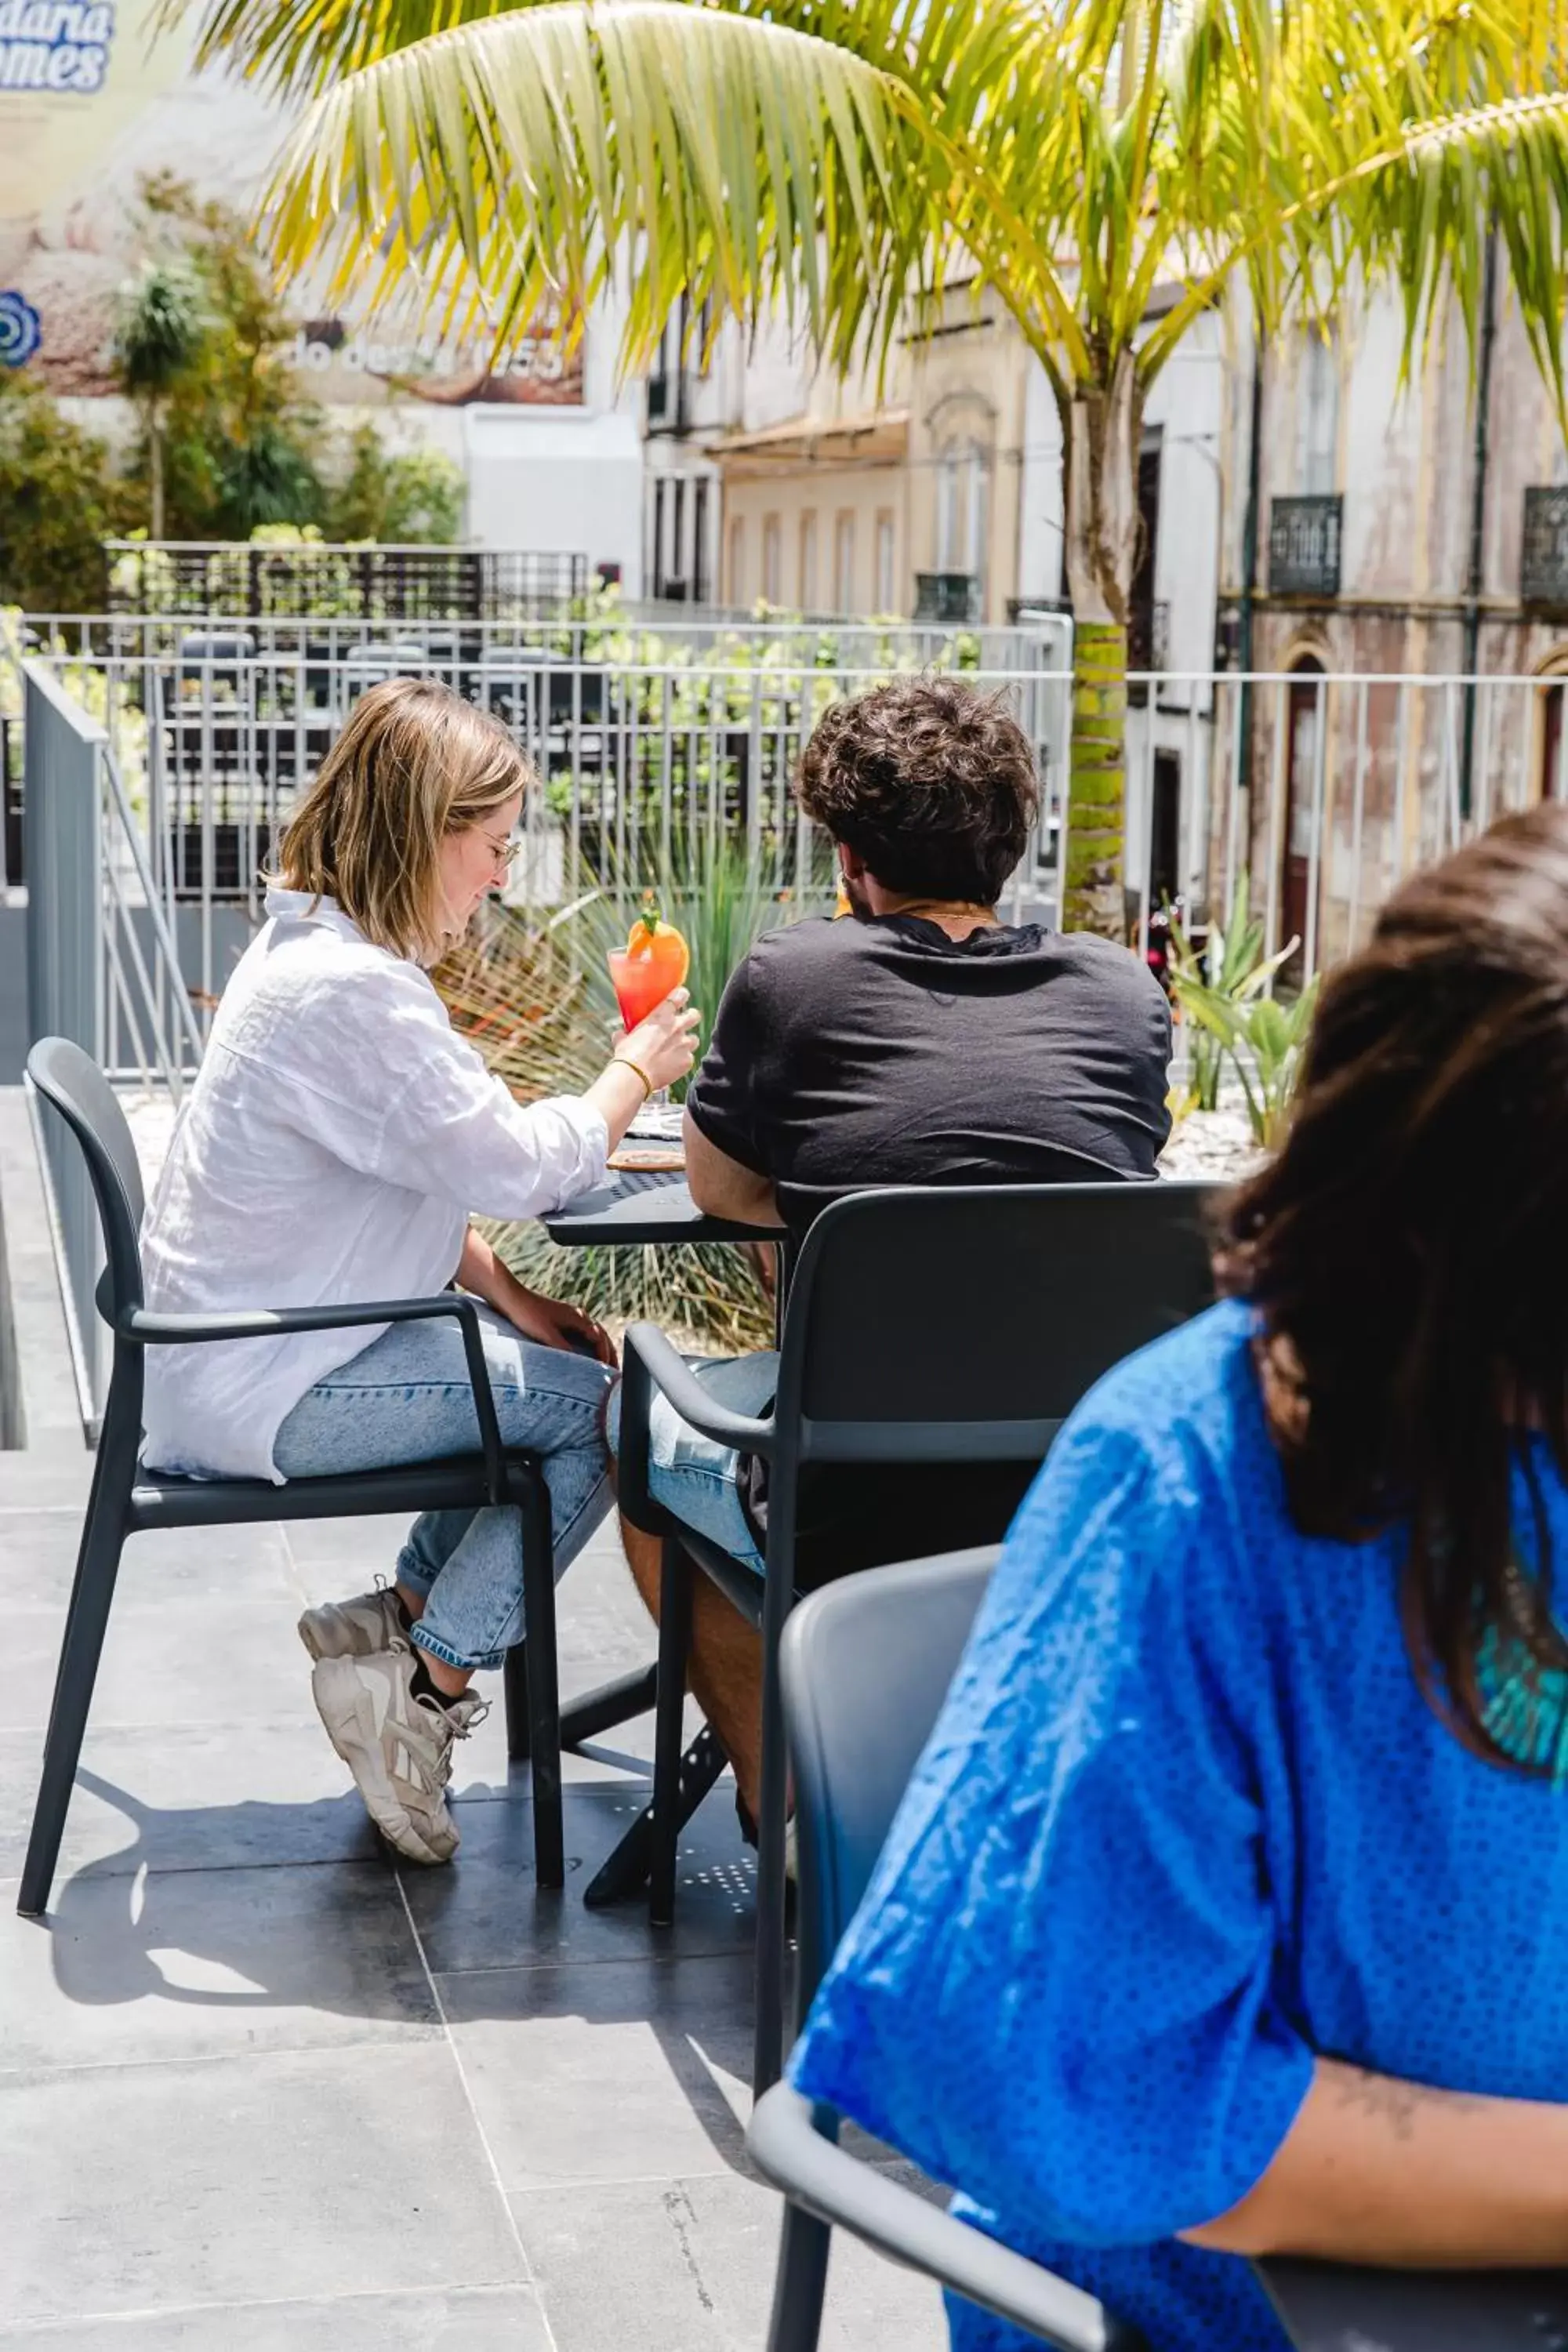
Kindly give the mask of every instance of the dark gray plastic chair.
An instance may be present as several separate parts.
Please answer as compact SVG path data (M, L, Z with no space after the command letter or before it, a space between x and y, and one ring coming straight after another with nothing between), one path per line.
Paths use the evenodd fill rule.
M1034 1464L1042 1460L1064 1421L1095 1381L1122 1358L1200 1311L1214 1297L1205 1214L1215 1188L1186 1183L1113 1182L871 1191L836 1202L814 1223L800 1252L784 1317L774 1410L769 1418L746 1418L719 1406L663 1333L646 1324L626 1333L619 1473L621 1507L633 1524L663 1536L654 1801L649 1843L650 1913L657 1926L672 1917L679 1828L712 1778L680 1755L694 1563L762 1631L763 1650L763 1776L757 1880L757 2005L753 2087L760 2094L779 2075L784 2028L785 1769L777 1682L779 1641L794 1601L798 1474L805 1464ZM770 1463L766 1572L763 1580L662 1510L647 1491L648 1417L656 1387L699 1432Z
M87 1054L67 1039L48 1038L35 1045L26 1063L30 1083L70 1128L84 1154L102 1228L107 1264L98 1292L99 1309L114 1334L111 1376L71 1593L18 1907L26 1916L47 1910L124 1541L142 1530L511 1505L522 1515L526 1640L507 1657L506 1694L510 1751L531 1761L537 1883L558 1889L564 1877L552 1527L548 1492L536 1458L503 1448L486 1370L476 1302L452 1291L432 1298L205 1316L159 1316L146 1311L139 1240L144 1195L131 1131L106 1077ZM151 1473L140 1466L145 1349L437 1318L454 1318L461 1328L476 1412L476 1453L377 1471L289 1481L189 1480Z
M803 2021L823 1975L867 1888L900 1800L939 1713L998 1554L994 1548L864 1572L802 1601L784 1631L780 1660L782 1713L795 1785L799 1862L797 2024ZM1064 2352L1138 2352L1143 2342L1085 2293L948 2213L837 2145L837 2116L779 2082L755 2105L747 2147L759 2168L786 2197L767 2352L816 2352L833 2227L845 2227L894 2262L923 2273Z
M795 2025L801 2027L823 1977L866 1892L908 1782L944 1701L998 1553L994 1548L868 1571L805 1599L792 1614L780 1644L781 1709L795 1790L800 1870ZM767 2352L816 2352L832 2228L844 2227L891 2260L925 2274L1066 2352L1139 2352L1144 2340L1082 2292L934 2206L838 2146L837 2116L780 2082L757 2102L746 2138L753 2161L786 2199ZM1354 2345L1388 2352L1537 2352L1568 2338L1568 2285L1562 2272L1410 2273L1276 2258L1257 2265L1293 2344L1303 2352L1344 2352Z

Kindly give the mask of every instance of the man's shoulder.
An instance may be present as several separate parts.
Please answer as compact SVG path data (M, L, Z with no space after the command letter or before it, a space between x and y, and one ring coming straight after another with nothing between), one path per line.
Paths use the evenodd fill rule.
M1118 941L1086 930L1068 930L1048 934L1060 964L1107 989L1119 987L1141 993L1152 989L1160 994L1159 984L1148 966L1135 951Z
M812 960L840 954L859 927L850 920L820 914L785 921L761 933L753 943L752 954L769 960L786 959Z
M765 997L784 986L793 992L810 982L812 973L839 967L853 951L857 941L847 935L858 932L861 927L850 921L814 916L785 922L758 935L738 969L753 994Z

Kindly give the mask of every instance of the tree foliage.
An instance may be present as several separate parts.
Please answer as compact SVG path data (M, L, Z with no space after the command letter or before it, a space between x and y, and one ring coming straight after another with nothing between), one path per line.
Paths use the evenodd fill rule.
M90 612L103 609L106 584L102 541L140 523L144 514L143 495L117 469L106 443L65 416L52 395L25 373L0 372L0 604L49 612Z
M258 524L320 521L324 499L317 459L328 436L320 407L304 396L285 355L293 339L293 326L244 217L227 206L205 199L171 173L144 180L142 192L146 239L168 268L187 276L207 326L163 394L167 530L174 537L205 540L246 539ZM133 462L140 468L149 461L145 436Z
M460 467L440 453L426 450L391 453L375 427L364 424L351 437L347 471L327 495L324 535L342 542L373 539L391 545L452 544L461 536L466 484Z

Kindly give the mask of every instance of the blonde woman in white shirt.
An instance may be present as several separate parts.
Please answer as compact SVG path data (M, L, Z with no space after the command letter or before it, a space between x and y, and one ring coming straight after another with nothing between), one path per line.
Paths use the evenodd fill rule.
M527 1290L469 1226L469 1213L533 1217L602 1181L607 1157L647 1095L689 1071L697 1016L679 992L616 1044L611 1062L584 1094L521 1106L454 1030L427 973L505 872L531 771L504 728L439 684L405 677L363 695L289 827L265 924L231 977L142 1231L148 1306L160 1313L331 1304L430 1294L455 1281L481 1300L487 1361L504 1443L539 1454L550 1488L558 1574L609 1508L603 1412L615 1359L607 1338L577 1309ZM308 1612L300 1621L319 1713L383 1833L412 1860L447 1862L459 1841L444 1796L453 1745L479 1710L469 1678L499 1664L521 1633L521 1529L514 1510L429 1513L416 1523L385 1590ZM459 1326L438 1321L149 1351L145 1455L153 1467L190 1474L289 1478L418 1461L473 1448L477 1433Z

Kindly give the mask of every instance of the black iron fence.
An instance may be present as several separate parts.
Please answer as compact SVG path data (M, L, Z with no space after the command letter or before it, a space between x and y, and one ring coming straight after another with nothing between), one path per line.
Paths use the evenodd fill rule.
M587 593L589 561L581 553L437 546L340 545L320 542L289 544L108 541L110 609L124 614L216 617L479 621L513 618L562 608Z

